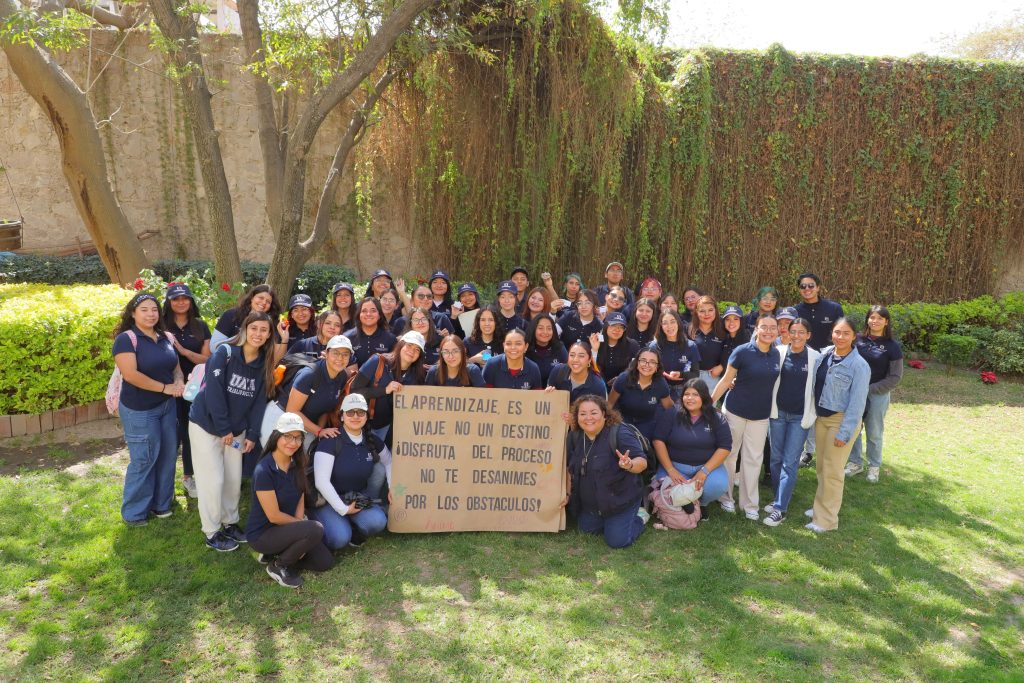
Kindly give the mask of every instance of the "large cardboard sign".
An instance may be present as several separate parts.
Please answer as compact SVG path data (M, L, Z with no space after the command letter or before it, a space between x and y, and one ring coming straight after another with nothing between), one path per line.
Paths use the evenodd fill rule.
M565 436L567 428L562 416L568 409L570 393L497 389L409 386L393 395L394 405L391 494L388 530L400 533L421 533L488 530L556 532L565 528L565 516L561 503L565 496Z

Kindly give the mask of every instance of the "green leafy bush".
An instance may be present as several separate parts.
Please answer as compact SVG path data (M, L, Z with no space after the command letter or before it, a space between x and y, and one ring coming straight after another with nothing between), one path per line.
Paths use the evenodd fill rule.
M954 334L944 334L936 336L935 343L935 356L949 367L966 367L971 365L980 342L972 337Z
M996 371L997 373L1020 374L1024 373L1024 324L1016 329L1005 329L992 331L988 338L984 341L976 354L982 367Z
M103 398L113 366L111 351L113 333L125 305L132 296L132 291L112 285L51 286L36 284L0 284L0 414L38 413L71 405L82 404Z

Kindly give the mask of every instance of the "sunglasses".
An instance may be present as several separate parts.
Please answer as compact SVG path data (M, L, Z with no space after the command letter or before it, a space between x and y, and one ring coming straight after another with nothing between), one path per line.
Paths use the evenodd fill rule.
M799 289L803 290L807 290L816 288L818 284L812 283L804 283L799 285Z
M360 409L352 409L345 411L345 415L352 417L362 417L367 415L367 411Z

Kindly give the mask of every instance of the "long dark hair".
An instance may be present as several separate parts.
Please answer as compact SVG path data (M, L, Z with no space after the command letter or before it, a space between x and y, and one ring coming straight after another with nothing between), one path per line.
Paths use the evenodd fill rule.
M686 327L677 311L671 310L663 310L657 313L657 326L655 332L655 338L659 344L672 343L683 343L687 338ZM670 316L675 319L677 326L676 342L670 342L667 338L667 336L663 330L662 323L665 316Z
M340 309L337 308L337 296L342 291L349 291L351 302L346 313L348 317L348 321L343 320L343 329L347 322L354 321L356 316L357 299L354 290L351 286L345 287L340 286L348 283L337 283L334 288L331 297L330 308L341 313Z
M654 325L656 331L660 324L658 317L659 308L654 300L646 297L637 300L633 306L627 326L626 336L635 336L639 331L636 313L640 306L644 305L652 309L652 318L648 326Z
M344 329L344 322L339 311L335 309L328 309L318 315L313 322L317 341L320 341L321 328L325 320L332 315L337 316L339 319L341 330L339 334L343 333Z
M188 296L190 303L189 309L187 313L187 319L186 326L195 338L202 339L203 335L200 312L193 296ZM176 326L175 314L171 307L171 300L166 298L162 308L162 320L163 324L166 329L171 329L172 326Z
M302 304L298 304L288 309L287 318L289 329L298 329L298 325L292 316L292 312L295 307L302 306L309 308L311 312L310 320L308 324L314 331L318 331L318 323L319 319L317 309L313 306L305 306ZM345 325L343 321L341 325Z
M377 329L386 329L387 327L382 308L378 299L374 297L366 297L359 302L356 308L356 314L353 323L357 334L365 338L365 334L361 320L361 313L364 306L371 305L376 308L379 316L377 324Z
M892 321L891 316L887 308L883 305L873 305L865 316L863 335L867 335L871 334L867 321L872 313L877 314L887 322L883 333L881 339L892 339Z
M550 312L553 298L548 290L543 287L535 287L527 292L526 299L527 303L524 307L524 311L522 318L529 323L536 317ZM541 312L536 314L532 313L529 308L529 300L535 293L540 293L544 301L544 306Z
M381 354L390 368L393 379L397 381L402 377L403 373L401 366L401 352L408 343L401 339L399 339L390 353L385 354ZM422 384L425 378L426 373L425 358L425 352L417 347L420 352L418 357L411 367L414 371L418 383Z
M426 318L429 329L428 333L425 337L425 342L428 347L434 347L440 344L441 337L437 330L431 309L422 307L413 307L409 311L401 334L414 330L412 323L412 318L414 314L418 312L423 314Z
M701 400L701 413L707 422L712 423L718 411L714 406L709 388L704 380L699 378L693 378L686 381L682 386L682 393L685 394L686 390L693 389L697 392ZM685 408L678 411L677 418L680 424L691 424L689 417L689 412Z
M716 300L713 296L707 295L701 295L697 303L694 307L692 316L687 331L687 336L691 339L695 340L697 334L700 330L700 324L697 309L703 305L710 305L714 308L716 313L715 318L712 323L712 334L724 340L726 333L721 316L718 313L718 305Z
M455 377L457 379L459 386L466 387L471 386L468 368L468 363L467 350L464 343L457 335L449 334L440 342L439 351L443 351L443 347L447 344L454 344L459 350L461 355L459 369ZM450 377L448 375L448 367L443 355L441 353L435 372L435 384L439 386L444 386Z
M255 295L262 293L269 293L272 298L271 307L267 313L274 321L278 320L282 311L282 306L277 296L272 287L268 284L260 284L251 288L244 294L240 297L235 316L235 322L240 323L248 316L252 309L252 300ZM271 324L272 338L277 339L276 324Z
M550 314L543 314L535 317L530 321L525 332L528 349L528 351L537 349L536 338L536 330L542 320L548 320L552 326L552 337L546 348L550 349L556 353L561 350L564 346L558 335L558 332L555 320Z
M651 346L647 346L640 349L636 355L631 361L627 371L628 373L627 377L630 384L639 384L639 373L637 364L640 357L643 353L650 353L655 355L657 360L657 365L653 377L656 378L664 371L661 358L661 354L657 347Z
M270 335L267 340L259 349L259 353L263 366L265 390L267 397L271 399L275 397L277 390L275 383L275 374L276 364L274 363L275 349L274 321L267 313L252 311L247 316L242 323L237 334L224 342L241 348L246 341L247 327L254 322L262 321L267 322L270 328Z
M133 297L127 304L123 310L120 322L115 332L115 336L131 329L135 324L133 315L137 307L145 300L151 300L157 305L159 313L159 303L154 295L144 292L140 292ZM163 336L166 330L162 318L158 316L157 320L154 326L154 331L158 336Z
M490 312L495 322L495 329L493 335L492 345L501 345L506 332L504 318L500 313L498 308L494 305L490 305L485 307L481 307L474 320L473 329L470 335L470 341L474 343L483 343L482 334L480 328L480 319L485 311Z
M291 474L295 485L303 498L309 493L306 472L308 468L308 456L303 443L300 443L298 448L292 458ZM275 429L272 431L262 452L262 456L273 453L277 448L278 443L283 433Z

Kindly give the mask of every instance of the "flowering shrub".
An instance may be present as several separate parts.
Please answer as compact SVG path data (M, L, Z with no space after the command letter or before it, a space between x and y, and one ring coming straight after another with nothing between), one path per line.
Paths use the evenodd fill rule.
M218 283L214 277L211 270L207 269L201 274L191 268L183 274L177 275L168 281L151 269L144 269L135 283L135 289L145 291L154 295L162 304L168 286L173 283L185 284L190 288L203 319L214 320L222 313L237 304L238 299L246 289L245 283Z
M983 371L980 373L980 377L983 383L988 384L994 384L998 382L998 380L995 373L990 371Z

